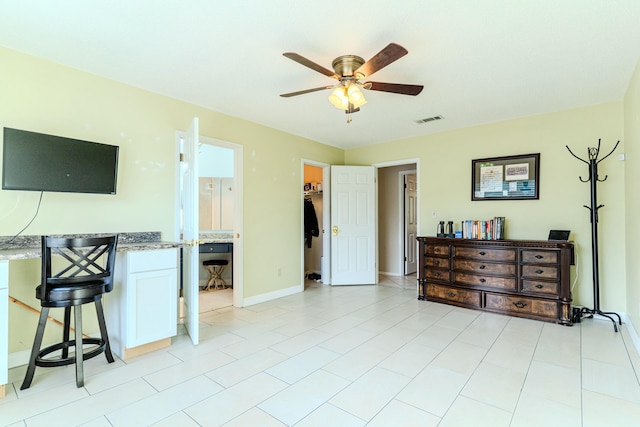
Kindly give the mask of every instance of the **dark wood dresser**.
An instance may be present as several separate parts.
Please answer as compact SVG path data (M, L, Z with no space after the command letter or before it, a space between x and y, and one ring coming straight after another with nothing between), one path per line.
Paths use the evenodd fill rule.
M570 265L574 263L573 244L569 242L516 240L479 240L427 237L418 237L419 252L418 281L419 294L418 299L434 301L469 308L546 321L551 321L566 325L571 325Z

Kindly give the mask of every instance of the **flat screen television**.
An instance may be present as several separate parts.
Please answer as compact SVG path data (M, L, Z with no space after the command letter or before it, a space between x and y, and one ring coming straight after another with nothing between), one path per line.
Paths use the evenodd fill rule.
M110 145L44 134L5 127L3 135L2 190L14 190L114 194L116 190L118 157L119 146Z

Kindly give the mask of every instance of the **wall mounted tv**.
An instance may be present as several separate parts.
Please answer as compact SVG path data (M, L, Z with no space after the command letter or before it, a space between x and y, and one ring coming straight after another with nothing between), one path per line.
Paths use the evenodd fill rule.
M115 194L116 190L118 155L119 147L110 145L14 129L5 127L3 135L2 190L15 190Z

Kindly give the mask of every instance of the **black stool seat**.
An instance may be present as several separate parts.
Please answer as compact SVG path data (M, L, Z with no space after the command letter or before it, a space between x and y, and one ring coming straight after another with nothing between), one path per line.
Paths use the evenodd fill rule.
M222 277L222 273L227 265L229 264L229 261L224 259L211 259L209 260L204 260L203 263L204 268L209 272L209 279L206 286L205 285L204 290L210 290L213 285L213 289L222 289L229 288L225 281Z
M207 260L203 261L203 265L205 266L216 265L223 265L225 266L229 264L228 260L214 259L210 260Z
M27 371L20 390L30 387L37 366L50 367L76 364L76 385L81 388L84 384L83 361L104 353L109 363L115 362L110 349L102 305L102 295L113 290L113 271L115 263L115 251L117 243L117 235L106 237L71 239L42 236L42 261L41 284L36 287L36 297L41 301L41 311ZM41 346L50 308L64 308L63 341L42 348ZM95 303L100 332L100 338L84 338L82 332L82 304ZM72 306L74 310L75 339L70 339ZM56 258L56 270L52 270L52 254L60 255ZM73 354L68 353L70 348L75 348ZM52 354L60 351L59 355Z

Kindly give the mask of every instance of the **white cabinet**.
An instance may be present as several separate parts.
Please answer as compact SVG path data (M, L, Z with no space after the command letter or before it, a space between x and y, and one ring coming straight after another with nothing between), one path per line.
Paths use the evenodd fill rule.
M9 261L5 260L0 260L0 397L4 396L5 391L4 387L8 380L8 287Z
M116 259L114 288L105 301L106 317L112 350L122 359L141 353L165 346L170 344L170 337L175 336L177 332L178 267L178 252L176 248L126 252L118 253Z

